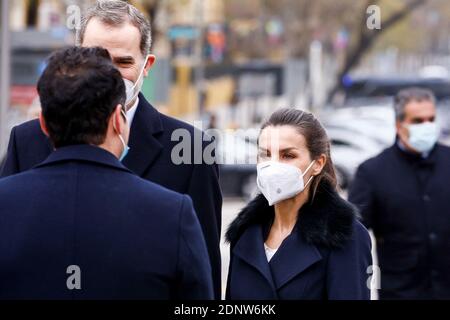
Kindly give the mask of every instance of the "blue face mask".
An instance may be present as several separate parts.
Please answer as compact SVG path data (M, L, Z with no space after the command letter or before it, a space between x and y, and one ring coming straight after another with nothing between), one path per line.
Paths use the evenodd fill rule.
M125 142L122 136L123 135L119 135L119 137L124 147L124 148L121 155L119 159L120 162L122 162L126 156L127 156L130 149L130 148Z
M119 134L119 138L121 141L123 145L123 150L120 157L119 156L119 161L122 162L126 156L127 156L130 149L130 147L126 144L124 139L121 134ZM121 112L124 117L125 121L127 121L127 118L125 113L122 109Z
M426 153L430 151L434 146L438 140L440 134L438 125L434 122L427 122L419 124L409 124L407 127L409 131L409 144L417 151L421 153Z

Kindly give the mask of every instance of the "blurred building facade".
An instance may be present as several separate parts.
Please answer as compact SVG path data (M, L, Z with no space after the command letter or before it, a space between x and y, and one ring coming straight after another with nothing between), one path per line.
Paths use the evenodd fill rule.
M210 105L225 103L232 97L233 81L228 78L209 80L204 79L204 69L210 64L221 64L226 58L226 30L224 0L135 0L130 2L151 18L153 28L154 44L152 50L157 56L158 60L143 88L144 95L164 112L176 115L198 112L201 97L199 91L206 94L205 104ZM63 46L73 44L75 31L68 27L67 22L70 6L75 5L82 11L95 0L15 0L10 3L10 30L12 34L12 56L11 107L23 114L38 106L37 94L35 84L44 67L45 58L54 50ZM217 94L207 94L213 87Z
M154 44L152 50L158 59L143 87L144 95L161 110L176 116L213 111L218 106L232 105L232 101L257 98L264 95L289 95L289 105L295 102L295 95L302 92L312 96L313 87L327 89L330 84L322 82L314 86L316 78L338 82L336 75L337 66L343 63L361 28L355 11L365 10L364 5L350 0L341 0L337 3L324 0L311 1L301 0L283 2L271 0L129 0L150 18L153 28ZM43 67L42 61L53 50L61 46L73 43L74 31L67 28L68 6L77 5L82 11L95 0L10 0L10 24L13 42L12 83L12 107L26 108L35 101L36 95L33 85ZM380 57L375 54L366 54L360 65L354 68L361 71L382 72L387 69L404 71L404 51L412 55L413 66L427 64L421 60L436 61L427 56L434 47L446 59L449 53L450 43L446 28L450 23L450 11L444 0L436 0L414 12L410 17L397 24L377 42L374 51L383 52L393 44L398 53L392 63L380 66ZM380 0L384 16L388 17L402 6L385 0ZM321 48L321 60L311 54L311 43ZM416 30L413 37L404 37L411 30ZM415 41L414 36L420 36L420 41ZM419 67L407 67L414 71ZM384 54L381 60L387 61ZM311 61L318 61L313 66Z

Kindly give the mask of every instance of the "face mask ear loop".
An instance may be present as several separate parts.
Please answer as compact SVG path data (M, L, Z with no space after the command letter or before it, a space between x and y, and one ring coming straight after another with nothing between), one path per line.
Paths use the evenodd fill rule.
M114 121L113 123L113 127L115 131L117 131L117 133L123 145L124 150L126 149L127 145L128 144L126 144L124 139L120 133L118 133L118 130L117 130ZM126 115L124 118L126 119ZM127 122L127 120L124 121ZM123 113L122 114L123 116Z
M315 160L313 160L309 166L307 168L302 175L303 178L304 176L309 170L315 162Z
M143 65L138 78L134 84L132 88L133 93L136 87L140 81L143 75L144 69L145 71L145 66L147 65L147 61L149 56L148 54L145 59L144 65ZM130 101L126 106L127 109L129 107L129 103L133 101L137 96L139 93L140 92L136 92L132 97L130 100Z
M411 125L402 123L401 126L408 131L408 136L410 136L410 126Z
M127 147L126 143L125 143L124 139L121 134L118 134L119 138L121 141L123 145L123 146L124 151Z
M147 55L145 59L144 63L140 71L139 77L138 78L134 86L133 85L133 90L135 89L137 85L140 81L143 75L143 73L147 64L147 61L149 56Z
M305 190L306 188L310 182L311 182L314 177L315 176L311 176L309 180L307 182L304 187Z
M307 171L311 168L315 161L314 159L302 175L302 179L303 178ZM304 189L305 189L314 177L315 176L311 176L305 185L304 184Z

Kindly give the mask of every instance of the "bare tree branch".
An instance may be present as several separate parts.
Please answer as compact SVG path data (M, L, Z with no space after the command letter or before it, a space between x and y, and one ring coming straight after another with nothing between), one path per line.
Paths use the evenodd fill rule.
M389 17L382 25L381 30L369 30L366 26L366 13L364 10L363 16L359 23L360 27L360 32L356 46L347 53L344 65L338 73L335 85L328 96L328 101L330 101L333 97L342 87L342 78L353 68L358 64L364 55L374 44L376 40L380 35L410 14L412 12L417 8L427 2L427 0L415 0L408 3L405 7ZM375 2L368 0L367 3L369 5Z

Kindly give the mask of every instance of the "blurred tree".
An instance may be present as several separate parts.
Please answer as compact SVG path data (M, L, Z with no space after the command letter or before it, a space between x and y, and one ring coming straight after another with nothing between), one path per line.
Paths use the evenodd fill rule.
M264 23L272 17L277 17L282 20L284 27L284 43L285 57L296 58L308 58L311 41L319 40L326 51L334 53L336 57L340 57L336 81L336 85L331 91L330 98L341 86L341 78L353 68L358 65L361 60L373 47L381 36L390 30L417 8L426 3L428 0L366 0L362 1L348 0L331 1L327 0L253 0L244 2L240 0L230 0L226 2L228 16L233 26L233 21L238 21L242 34L232 45L231 49L251 58L258 58L267 57L272 48L267 45L264 35ZM367 9L370 5L378 5L381 9L381 29L368 29L367 24L368 16ZM396 37L408 44L414 42L413 37L405 37L404 31L399 37L398 33ZM336 45L337 40L341 42Z
M343 65L338 72L334 86L330 92L328 100L332 99L336 92L342 88L342 78L354 67L360 62L362 58L374 44L379 37L381 35L407 16L418 7L426 3L428 0L412 0L408 1L404 1L407 3L403 7L392 14L387 18L383 18L382 21L381 28L372 30L367 27L367 15L366 10L362 10L358 21L354 28L355 32L355 40L346 53ZM378 4L380 0L366 0L366 8L373 4Z
M355 21L354 13L364 9L364 2L351 0L341 0L337 1L317 0L313 1L303 0L252 0L243 2L239 0L228 0L226 4L228 18L232 26L236 25L235 31L237 31L239 39L232 49L243 52L251 58L260 57L266 57L268 52L274 48L267 46L264 26L267 21L275 17L282 21L283 29L284 50L285 56L297 58L304 58L308 56L310 43L314 40L321 40L325 46L330 46L337 31L343 26L351 31Z
M310 43L314 40L320 40L326 48L331 47L338 31L344 29L349 36L348 45L344 48L343 58L337 74L335 85L330 92L329 99L342 87L341 79L353 68L358 65L361 60L369 51L381 35L401 21L417 8L427 2L427 0L406 0L391 2L393 1L371 0L360 1L346 0L334 1L318 0L314 1L300 0L286 0L282 1L272 0L263 0L267 9L283 17L286 26L286 38L287 54L292 57L304 57L308 55ZM382 12L381 29L369 29L367 24L369 16L366 9L372 5L378 5Z
M433 0L426 3L412 14L409 18L403 20L385 32L377 41L372 51L383 50L396 46L400 53L425 55L423 54L450 54L449 40L450 40L448 31L450 28L450 7L447 0ZM396 9L400 9L397 2L388 2L392 6L396 5Z

